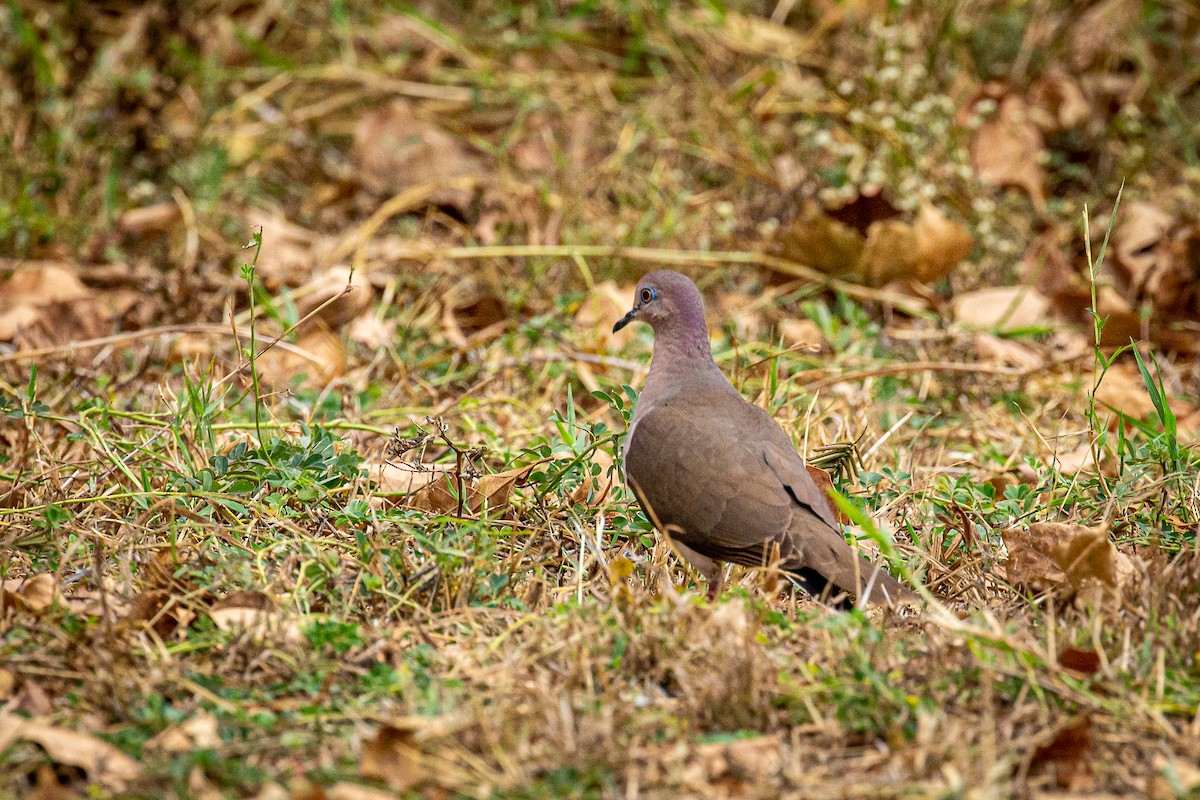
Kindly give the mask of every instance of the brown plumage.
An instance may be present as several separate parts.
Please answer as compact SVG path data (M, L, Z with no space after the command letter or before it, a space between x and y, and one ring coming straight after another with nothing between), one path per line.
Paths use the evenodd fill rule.
M691 279L670 270L648 273L638 285L634 308L614 327L614 331L637 319L653 326L656 338L650 372L630 423L624 454L626 477L644 509L688 561L710 581L710 591L715 591L722 561L751 566L779 566L809 592L819 596L844 593L876 604L913 598L914 594L847 544L834 517L786 433L765 411L743 399L712 360L701 295Z

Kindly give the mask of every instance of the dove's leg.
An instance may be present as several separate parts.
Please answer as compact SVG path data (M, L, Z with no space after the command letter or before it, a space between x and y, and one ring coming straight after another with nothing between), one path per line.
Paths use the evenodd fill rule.
M708 585L707 597L710 601L715 600L720 588L723 578L723 572L722 565L718 562L693 550L677 540L673 538L669 541L680 557L689 565L704 577Z

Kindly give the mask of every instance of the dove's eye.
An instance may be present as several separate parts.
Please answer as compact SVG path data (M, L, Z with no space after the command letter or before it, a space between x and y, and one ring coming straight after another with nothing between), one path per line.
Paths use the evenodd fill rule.
M641 303L648 303L656 299L657 295L654 289L648 287L641 289L640 296Z

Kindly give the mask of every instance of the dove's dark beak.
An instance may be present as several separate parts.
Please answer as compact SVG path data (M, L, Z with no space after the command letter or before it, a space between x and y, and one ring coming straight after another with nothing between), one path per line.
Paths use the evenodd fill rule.
M636 306L616 323L613 328L613 333L617 332L638 318L637 316L641 306Z

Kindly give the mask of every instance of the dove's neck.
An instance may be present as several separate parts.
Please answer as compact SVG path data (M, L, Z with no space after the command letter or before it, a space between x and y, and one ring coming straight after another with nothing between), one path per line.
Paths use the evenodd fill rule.
M635 420L654 408L682 396L692 396L730 388L730 384L713 359L706 329L702 325L683 331L657 331L650 370L635 412Z

